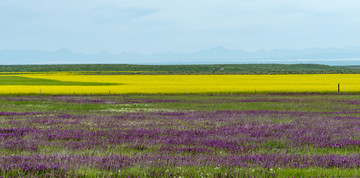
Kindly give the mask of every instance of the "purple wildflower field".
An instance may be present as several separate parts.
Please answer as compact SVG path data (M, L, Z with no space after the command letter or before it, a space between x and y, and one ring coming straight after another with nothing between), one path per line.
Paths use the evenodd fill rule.
M341 175L360 176L360 95L354 94L345 95L323 94L297 94L291 95L273 94L241 95L185 95L73 96L0 96L0 176L128 176L132 177L183 176L227 177L248 176L295 176L299 175L320 176L337 176Z

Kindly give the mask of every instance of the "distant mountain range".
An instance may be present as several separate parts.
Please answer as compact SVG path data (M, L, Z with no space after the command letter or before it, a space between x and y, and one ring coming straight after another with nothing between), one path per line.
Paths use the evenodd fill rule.
M259 51L252 52L236 49L228 49L220 46L213 48L207 49L192 53L177 53L173 52L163 53L157 53L149 55L144 55L136 53L125 53L115 54L108 52L103 52L96 54L89 54L77 53L67 49L62 49L55 51L23 50L6 50L0 51L0 65L21 64L101 64L110 63L123 64L222 64L277 63L288 64L307 63L311 63L331 65L360 65L360 48L356 47L352 48L323 48L293 49L257 50Z

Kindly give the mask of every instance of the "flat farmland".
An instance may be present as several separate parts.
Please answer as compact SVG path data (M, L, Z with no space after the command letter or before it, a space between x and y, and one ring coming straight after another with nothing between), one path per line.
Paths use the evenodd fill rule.
M85 73L69 72L40 72L38 73L9 73L0 75L0 94L86 94L90 95L95 94L164 94L209 93L249 93L298 92L337 92L339 83L341 92L360 92L360 74L314 74L274 75L114 75Z
M360 176L360 74L290 74L252 75L149 75L144 71L79 71L75 72L0 72L0 176L71 177L75 176L98 177L199 177L278 176Z
M360 95L347 93L259 93L255 94L142 94L120 95L0 95L0 176L92 176L169 177L179 176L208 177L270 176L360 176Z

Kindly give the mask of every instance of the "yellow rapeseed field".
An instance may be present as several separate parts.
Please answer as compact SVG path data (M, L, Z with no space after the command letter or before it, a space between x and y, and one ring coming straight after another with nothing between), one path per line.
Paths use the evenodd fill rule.
M116 94L143 93L145 94L154 93L225 93L248 92L337 92L339 82L341 85L341 92L360 92L360 74L311 74L289 75L80 75L72 73L38 73L36 74L27 73L23 74L8 74L5 76L18 76L31 78L48 79L63 81L88 82L111 83L115 83L120 85L87 86L57 85L0 85L0 94L24 94L37 93L48 94L109 94L107 93Z

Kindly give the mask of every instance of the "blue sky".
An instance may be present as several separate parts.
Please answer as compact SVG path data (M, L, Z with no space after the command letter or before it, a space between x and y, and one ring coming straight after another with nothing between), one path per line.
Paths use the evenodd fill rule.
M65 48L84 53L96 53L102 51L109 51L114 53L127 52L136 52L146 54L162 52L192 52L216 46L222 46L232 49L242 49L249 50L282 48L343 47L360 46L360 0L195 0L56 0L0 0L0 50L36 49L50 51Z

